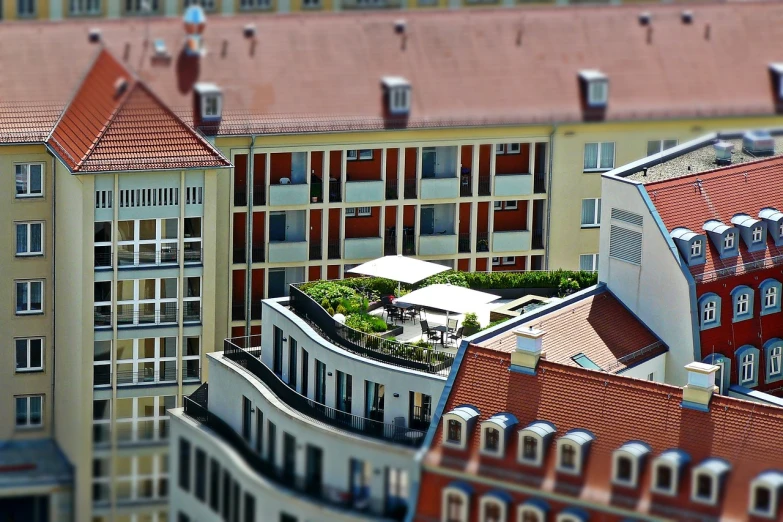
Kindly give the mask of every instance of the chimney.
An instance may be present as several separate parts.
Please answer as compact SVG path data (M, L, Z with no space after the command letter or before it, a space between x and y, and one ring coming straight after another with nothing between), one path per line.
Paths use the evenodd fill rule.
M688 408L705 411L709 411L709 404L712 397L718 390L715 384L715 374L721 369L717 366L699 362L693 362L685 366L688 374L687 383L683 389L683 395L682 406Z
M100 41L101 39L101 30L98 28L91 28L88 33L88 41L92 43L96 43Z
M731 164L732 160L732 156L734 145L733 143L725 141L718 141L714 146L716 157L715 155L716 164L723 165L727 165Z
M535 374L536 368L540 358L545 357L543 350L543 342L544 330L536 329L531 326L516 328L513 332L516 336L516 349L511 356L511 367L522 373Z

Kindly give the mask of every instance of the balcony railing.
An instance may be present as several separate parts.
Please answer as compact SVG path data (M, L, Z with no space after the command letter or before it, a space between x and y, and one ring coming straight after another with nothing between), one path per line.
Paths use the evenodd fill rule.
M420 447L424 437L424 432L395 424L391 424L347 413L314 401L300 394L286 383L260 360L260 348L242 348L228 339L224 341L224 356L235 362L255 375L282 401L293 409L323 423L348 431L402 445L414 447Z
M445 353L407 344L358 331L334 320L332 316L310 297L298 288L299 284L291 284L289 306L296 314L304 319L327 340L345 349L372 359L393 365L431 373L441 373L450 369L454 357Z
M244 301L240 302L236 302L232 303L232 312L231 316L233 321L244 321L246 317L246 307Z
M543 231L540 229L534 229L532 234L531 245L531 249L544 249Z
M166 443L169 436L169 419L146 419L142 420L140 419L135 422L114 422L118 445L137 444L157 444Z
M328 259L341 259L340 246L340 240L333 242L330 241L328 245Z
M313 261L314 260L322 260L322 250L321 252L322 246L321 241L311 240L309 246L309 260Z
M203 259L203 250L199 248L188 248L189 243L185 243L185 247L183 251L184 261L186 263L201 263Z
M460 197L468 197L472 196L472 178L463 176L461 179L460 190Z
M487 196L491 195L491 180L490 176L479 176L478 185L478 196Z
M193 395L184 398L184 413L208 428L236 452L255 472L269 480L285 488L292 490L297 494L342 509L351 509L357 507L357 500L350 491L345 491L323 484L320 475L313 475L309 477L303 477L275 465L264 458L253 450L244 439L225 422L216 415L208 410L207 384L203 384ZM396 520L403 520L406 510L404 504L393 511L381 508L370 507L371 513ZM201 394L202 400L194 399L197 394Z
M173 248L159 251L130 252L120 250L117 254L118 267L121 268L144 266L169 265L178 263L178 250Z
M391 200L398 199L398 183L396 179L386 179L386 199Z
M266 188L264 184L260 185L254 185L253 190L253 206L264 206L266 203Z
M183 367L181 371L182 377L182 381L188 383L186 382L201 381L201 368L197 366L188 366L188 360L183 360Z
M396 236L387 236L384 240L384 255L396 255L397 251L396 242Z
M202 310L200 301L183 301L183 322L201 322L201 316Z
M404 179L404 199L415 199L417 196L417 187L418 183L416 179Z
M234 206L240 207L247 206L247 191L246 186L234 186Z
M94 327L97 328L108 327L112 326L112 313L110 305L104 305L95 307L94 312Z
M546 193L546 177L543 172L539 172L534 174L534 193L538 194L542 194Z
M260 263L265 261L266 247L253 247L251 252L252 254L252 263Z
M329 202L342 202L341 191L341 182L338 180L334 181L329 181Z
M233 264L241 264L246 262L246 249L243 247L233 247Z
M470 244L470 233L460 233L458 240L458 253L470 253L471 249Z
M313 201L313 198L315 198L315 202L319 203L323 202L324 195L323 192L323 182L319 177L313 176L311 178L310 190L311 202Z
M251 320L262 320L262 306L261 299L254 299L251 303Z
M416 240L414 236L410 235L407 235L403 237L402 243L403 255L415 255L416 251Z
M111 384L111 366L112 365L108 364L93 366L93 386L107 386Z
M131 371L117 370L116 374L117 378L117 385L157 384L164 383L176 383L177 377L177 372L173 362L170 367L157 371L151 368L144 369L136 371Z
M702 283L737 275L743 274L767 268L771 268L776 266L783 265L783 255L769 258L760 259L740 264L726 268L710 271L699 274L694 274L694 278L697 283Z
M142 304L138 305L145 308L136 310L133 309L134 305L126 304L117 306L117 326L140 326L164 324L177 322L177 308L176 303L160 303L156 308L147 308Z
M429 407L422 408L421 406L413 406L411 414L410 425L411 427L425 431L428 429L431 421L431 408Z
M99 252L97 247L94 256L94 268L112 268L113 257L110 250L110 247L107 247L108 251Z
M488 252L489 248L488 233L486 232L476 233L476 248L477 252Z

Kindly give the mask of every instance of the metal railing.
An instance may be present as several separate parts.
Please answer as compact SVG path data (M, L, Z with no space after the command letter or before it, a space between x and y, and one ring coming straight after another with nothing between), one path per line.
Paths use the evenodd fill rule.
M323 190L323 183L320 178L313 177L311 180L310 191L311 202L314 197L316 202L321 203L324 197Z
M263 362L260 358L261 348L241 348L229 339L224 341L224 356L246 369L257 377L282 401L293 409L323 423L351 432L411 447L420 447L424 437L424 431L409 428L347 413L320 403L300 394L286 383L268 367Z
M112 268L113 258L110 247L106 247L110 250L107 252L94 252L94 268Z
M240 302L236 302L232 303L232 307L231 308L232 312L231 316L233 321L242 321L246 319L246 307L244 301Z
M532 233L531 248L534 249L544 249L543 229L534 229Z
M384 255L396 255L397 251L396 242L396 236L388 236L384 238Z
M386 179L386 194L385 196L386 200L391 200L398 199L398 184L397 179Z
M187 365L188 360L183 360L183 366L181 370L182 380L183 382L196 381L201 381L201 367L191 368Z
M322 245L321 241L317 241L311 240L309 246L309 260L322 260Z
M247 191L246 186L241 186L235 185L234 190L234 205L239 207L243 206L247 206Z
M458 241L458 253L468 253L471 251L470 240L470 233L463 233L459 234Z
M330 314L299 288L300 284L291 284L290 289L289 307L298 315L310 323L322 336L338 346L371 359L402 367L413 369L429 373L439 373L449 370L454 359L451 355L426 348L403 343L358 331L334 320Z
M489 244L488 237L489 237L487 232L481 232L476 234L476 252L489 252Z
M183 258L184 263L201 263L203 259L203 249L187 248L188 243L184 243L186 248L183 251Z
M143 420L137 420L134 426L134 422L115 422L114 427L116 434L118 445L139 444L156 444L167 443L169 436L169 419L145 419Z
M546 176L544 172L538 172L534 174L534 193L538 194L542 194L546 193Z
M423 408L420 406L413 406L411 414L410 425L411 427L425 431L428 429L431 421L431 407Z
M200 322L202 310L200 301L183 301L183 322Z
M233 247L233 264L241 264L246 262L246 251L245 247Z
M417 196L417 191L418 179L410 179L406 178L404 181L404 199L415 199Z
M340 248L340 240L328 243L327 250L328 259L341 259Z
M468 197L472 196L472 178L468 177L467 180L467 184L461 181L460 188L460 197Z
M177 322L177 308L176 303L161 303L152 310L134 310L132 305L128 304L124 305L117 305L117 311L116 318L118 326L138 326L164 324ZM143 303L138 306L144 306Z
M779 256L751 261L727 268L719 269L699 274L694 274L694 278L697 283L701 283L708 282L728 277L747 273L767 268L771 268L783 264L783 255Z
M184 414L207 427L229 446L258 474L279 485L322 503L344 509L351 509L357 506L357 499L349 491L345 491L323 484L320 474L303 477L281 467L276 466L254 451L243 438L224 421L208 409L206 396L208 388L205 384L189 397L184 397ZM404 520L405 510L398 510L393 513L383 509L379 510L374 506L370 506L371 512L398 520ZM205 397L203 401L194 400L195 393L202 393Z
M329 187L329 202L342 202L341 193L341 182L338 180L335 181L330 181L328 185Z
M112 313L110 305L104 305L102 306L95 307L94 312L94 328L108 327L112 326Z
M491 176L479 176L478 185L478 196L487 196L491 195Z
M416 255L416 238L412 235L403 235L402 245L403 255Z
M254 183L253 190L253 206L264 206L266 203L266 189L265 184L258 185Z
M161 371L157 371L151 368L143 369L136 371L117 370L116 374L117 380L117 385L157 384L167 382L176 383L177 377L177 372L176 367L170 367Z
M253 263L259 263L265 261L265 257L266 247L253 247L251 251L251 258Z
M173 248L159 251L139 252L130 252L121 250L117 252L117 259L118 267L121 268L144 266L165 265L178 263L178 250Z

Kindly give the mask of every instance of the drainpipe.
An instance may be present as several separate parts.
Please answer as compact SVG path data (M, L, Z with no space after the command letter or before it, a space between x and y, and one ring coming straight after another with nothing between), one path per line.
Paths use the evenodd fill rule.
M252 284L252 257L253 223L253 192L254 182L253 178L254 166L254 146L256 135L252 133L249 150L249 157L246 163L247 167L246 178L247 203L248 209L246 224L246 263L247 261L246 274L245 304L246 312L246 327L245 334L249 336L251 329L251 324L252 302L251 296Z
M56 192L56 170L57 160L55 156L47 149L52 159L52 216L50 228L51 228L52 246L52 273L51 298L53 311L55 310L56 298L55 262L56 258L56 219ZM55 399L56 349L55 343L56 333L56 313L52 312L52 319L51 351L52 355L51 365L52 369L51 374L51 387L52 395L50 407L51 409L51 434L52 439L56 440L55 427L55 417L56 409L54 406Z
M551 213L552 185L553 164L554 150L554 141L558 125L557 123L554 123L549 138L549 168L546 191L547 195L546 202L547 206L546 213L546 237L544 238L545 242L545 257L543 270L549 270L549 260L550 248L549 244Z

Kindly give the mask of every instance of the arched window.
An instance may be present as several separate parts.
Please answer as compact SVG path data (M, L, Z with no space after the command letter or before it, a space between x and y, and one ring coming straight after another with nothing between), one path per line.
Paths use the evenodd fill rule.
M731 292L733 303L733 321L736 322L748 319L753 317L753 290L747 286L739 286Z
M693 468L691 486L691 499L695 502L706 504L714 505L720 497L720 489L726 475L730 470L730 465L725 460L717 458L709 458Z
M521 464L536 466L541 466L543 460L544 452L556 430L553 424L546 421L535 421L522 430L518 431L518 452L517 459Z
M723 355L716 353L715 354L711 354L704 358L702 362L712 365L717 366L718 370L715 374L715 385L718 387L720 395L725 393L730 383L731 367L731 360Z
M448 421L448 432L447 439L449 442L460 443L462 435L462 422L452 419Z
M752 380L754 371L754 353L747 353L742 356L741 365L741 383Z
M576 466L576 457L577 451L572 444L561 444L560 461L560 467L564 469L573 470Z
M556 468L559 472L576 475L581 473L583 464L592 441L594 437L590 432L580 429L572 429L557 440L557 457Z
M464 498L462 495L455 493L450 493L447 498L447 507L446 520L449 522L462 522L463 520L462 515L464 507Z
M499 450L500 434L499 429L489 427L485 429L485 444L484 449L491 452L496 452Z
M651 490L657 494L672 496L677 494L680 474L685 465L690 461L688 454L678 449L670 449L661 453L654 461L652 465L653 473L653 478L651 486Z
M748 387L752 388L758 385L758 377L760 365L760 350L750 345L745 345L735 350L735 355L737 367L737 379L740 386Z
M472 488L469 484L458 482L460 483L453 483L442 490L441 522L468 522L469 505Z
M783 355L783 346L778 345L773 347L770 351L770 374L775 375L781 373L781 358Z
M700 319L700 329L704 330L720 326L721 299L716 293L707 293L700 297L699 301Z
M764 352L766 371L765 382L770 383L783 380L783 339L778 338L774 338L767 341L764 345Z
M783 491L783 471L770 470L763 473L756 477L750 484L750 495L749 510L750 514L766 518L779 520L780 510L779 500L780 492Z
M635 488L638 483L638 478L647 456L650 452L650 448L647 444L637 441L630 441L613 452L612 482L617 485Z
M507 517L506 514L507 507L506 503L491 493L481 498L479 507L480 511L480 522L506 522Z
M765 315L782 311L781 310L781 292L783 285L779 281L770 278L763 281L759 286L759 292L761 296L761 315Z

